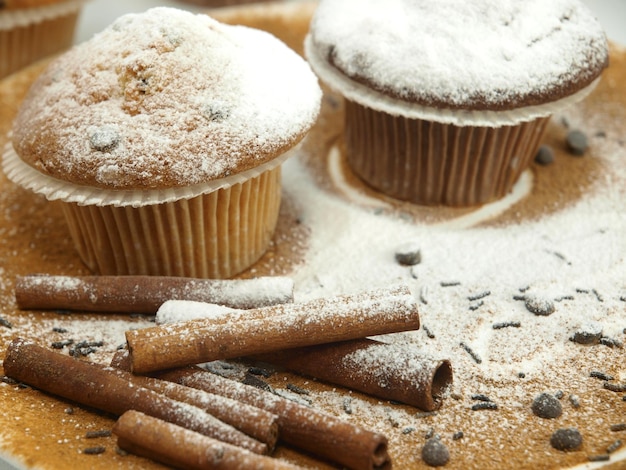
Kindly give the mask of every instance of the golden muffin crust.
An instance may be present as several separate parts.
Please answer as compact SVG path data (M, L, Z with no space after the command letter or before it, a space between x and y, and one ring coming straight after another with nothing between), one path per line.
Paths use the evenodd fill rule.
M295 145L314 123L319 111L321 92L315 76L302 58L270 34L249 28L221 24L206 15L196 15L173 8L155 8L145 13L126 15L89 41L72 49L52 63L33 85L18 114L13 127L13 147L23 161L45 175L74 184L107 189L160 189L186 187L230 176L270 161Z

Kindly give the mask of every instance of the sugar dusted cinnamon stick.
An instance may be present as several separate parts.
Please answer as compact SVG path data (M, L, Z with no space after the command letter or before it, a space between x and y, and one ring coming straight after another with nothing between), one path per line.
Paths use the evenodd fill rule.
M34 275L16 277L15 292L16 301L19 309L56 309L98 312L139 313L154 314L162 303L171 299L191 300L214 303L235 308L248 309L284 303L293 302L293 281L286 277L264 277L241 280L216 280L161 276L85 276L81 277Z
M441 406L444 395L452 383L452 369L449 360L437 359L405 345L387 344L367 339L362 339L329 344L298 348L261 355L258 359L288 368L295 372L302 374L378 397L397 401L429 411L435 410Z
M119 417L113 428L113 432L118 438L118 447L129 452L155 460L167 465L179 468L205 470L245 470L249 469L266 470L293 470L300 468L283 461L266 456L256 454L236 446L230 445L184 428L150 416L137 411L129 410Z
M452 383L452 368L449 360L432 357L414 348L383 343L363 338L359 339L292 349L259 355L258 359L288 368L295 372L313 377L381 398L398 401L429 411L437 409L441 406L444 394ZM157 311L156 320L158 324L174 323L183 319L206 318L215 323L231 323L258 317L262 310L245 311L229 309L217 305L184 301L167 301Z
M383 435L363 428L357 425L273 394L211 373L198 367L194 366L160 372L155 375L160 378L221 395L271 411L279 416L280 439L292 446L325 460L331 461L353 470L386 470L391 468L391 460L387 450L387 438Z
M128 410L133 409L223 441L242 447L259 454L267 453L268 446L250 437L194 406L174 400L152 390L137 386L121 377L115 369L108 370L101 366L48 350L32 342L17 338L10 343L3 363L5 375L39 389L118 416Z
M406 286L395 287L305 302L264 307L261 312L252 312L253 319L223 324L217 324L209 319L203 319L128 331L126 337L130 353L133 373L142 373L221 359L252 355L284 349L360 338L368 336L419 329L419 317L415 300Z
M278 439L278 416L266 410L223 396L171 382L150 377L134 375L129 372L128 353L124 350L118 350L111 361L111 365L119 376L138 387L143 387L160 393L172 399L189 404L206 411L217 418L259 441L266 444L270 453L274 448Z

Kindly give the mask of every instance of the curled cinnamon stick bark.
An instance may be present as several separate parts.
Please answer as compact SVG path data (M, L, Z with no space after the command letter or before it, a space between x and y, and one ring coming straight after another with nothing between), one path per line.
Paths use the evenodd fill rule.
M293 349L262 355L256 358L266 362L285 367L295 372L382 398L398 401L428 411L436 410L441 406L444 395L452 383L452 368L449 360L436 359L407 347L383 343L367 339L355 340Z
M445 392L449 389L453 378L450 360L435 358L413 348L383 343L363 338L359 339L272 352L256 356L259 360L288 368L297 373L307 375L381 398L398 401L429 411L437 409L441 406ZM203 318L210 318L213 323L220 324L237 322L247 319L259 318L260 309L246 311L234 310L211 304L182 301L167 301L157 310L156 323L163 324L178 322L180 318L193 319L193 315ZM270 317L265 321L272 321Z
M131 409L137 410L192 430L247 449L256 453L263 454L268 452L267 446L217 419L199 408L174 400L154 391L134 385L123 378L113 369L108 370L103 367L49 350L18 337L9 344L3 364L5 375L39 389L118 416Z
M252 355L284 349L360 338L368 336L419 329L419 317L415 300L406 286L380 289L362 293L300 303L278 305L263 308L261 312L252 312L253 319L217 324L209 319L203 319L128 331L126 337L131 358L133 372L142 373L221 359Z
M260 408L225 397L171 382L150 377L131 374L125 366L124 354L126 351L120 350L115 354L111 364L114 370L108 369L135 386L153 390L176 401L187 403L205 411L219 420L235 428L249 436L267 445L269 452L273 451L278 439L278 416Z
M129 410L119 417L113 428L113 432L118 438L118 446L126 451L152 459L173 467L178 468L205 470L247 470L252 468L260 470L294 470L298 467L277 459L252 453L241 448L221 442L206 436L153 417L137 411Z
M15 294L17 304L20 309L58 309L97 312L139 313L154 314L162 303L171 299L191 300L214 303L235 308L248 309L293 302L293 281L286 277L262 277L254 279L236 280L216 280L161 276L89 276L75 277L63 276L31 275L16 277Z
M160 378L221 395L271 411L279 416L280 439L288 444L322 459L334 462L353 470L386 470L391 468L391 461L387 448L387 440L384 435L368 430L349 422L262 390L208 372L198 367L194 366L180 369L175 369L157 373L156 376Z

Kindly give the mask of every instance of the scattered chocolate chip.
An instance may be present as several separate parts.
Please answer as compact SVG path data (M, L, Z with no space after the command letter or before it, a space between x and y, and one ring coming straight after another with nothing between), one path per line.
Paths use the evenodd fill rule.
M434 437L435 433L434 428L432 427L430 427L425 434L424 438L427 440L433 437ZM437 438L439 438L438 436Z
M610 426L610 430L613 432L626 431L626 423L618 423L620 424L615 424Z
M52 330L53 332L60 333L68 333L68 330L66 328L60 327L53 327Z
M618 439L608 446L606 451L608 455L609 454L612 454L623 446L623 441L619 439Z
M550 439L550 443L555 449L563 451L570 451L579 449L582 445L583 438L577 428L560 428L553 433Z
M572 394L570 395L569 396L569 401L574 408L579 408L580 406L579 396Z
M587 345L599 343L603 333L602 325L596 322L593 322L580 326L577 331L575 331L570 339L574 342Z
M57 341L51 343L51 347L54 349L62 349L66 346L72 345L75 342L71 339L67 339L69 340Z
M424 325L422 325L422 328L426 334L428 338L432 339L436 337L435 336L429 328Z
M288 383L286 386L287 389L295 393L302 395L310 395L310 392L307 390L294 384Z
M248 372L244 376L242 383L253 386L262 390L268 391L273 393L272 387L266 382L258 377Z
M525 306L527 310L536 315L541 316L548 316L555 312L555 308L554 303L549 299L536 295L527 295L525 298Z
M610 455L606 454L600 454L596 455L592 455L588 456L588 461L591 462L596 462L609 461L610 459Z
M91 439L91 438L110 437L112 433L111 430L97 430L95 431L87 431L85 435L85 437Z
M542 145L538 150L535 156L534 161L541 165L551 165L554 161L554 151L550 146L546 145Z
M483 292L468 296L468 300L473 301L479 300L491 295L491 291L483 291Z
M475 400L485 402L491 402L492 400L487 396L483 394L473 394L471 397L472 400Z
M599 344L610 347L611 348L623 348L623 343L620 341L616 339L607 337L606 336L602 336L599 341Z
M0 316L0 326L3 326L9 329L12 329L13 326L11 322L10 322L6 319L5 318Z
M349 397L345 397L343 401L343 409L346 414L350 414L351 415L353 411L352 408L352 399Z
M521 323L518 321L508 321L510 322L506 322L496 323L492 325L492 328L496 330L505 328L512 327L518 328L521 327Z
M572 130L567 134L566 141L567 148L571 154L576 156L580 156L584 155L588 147L588 142L586 134L579 130Z
M409 426L407 427L406 427L402 430L402 434L406 435L411 433L415 431L416 429L415 427Z
M482 360L479 355L474 352L466 343L462 342L461 341L460 345L472 358L477 364L481 364Z
M253 375L262 376L267 378L271 377L272 373L272 372L268 370L261 367L254 367L254 366L248 368L248 372Z
M483 304L484 306L484 302L482 300L474 304L469 306L469 309L472 311L476 310L482 306Z
M591 371L589 375L589 376L593 378L597 378L605 381L609 381L614 380L614 377L600 371Z
M481 402L473 405L471 408L472 411L489 410L497 410L499 406L495 403L491 402Z
M458 431L453 434L452 438L454 441L462 439L464 436L464 435L463 431Z
M549 393L540 393L533 401L531 408L535 415L542 418L551 419L559 417L562 413L562 406L558 399Z
M446 445L437 437L434 437L427 440L422 449L422 459L427 465L435 467L447 465L450 458L450 454Z
M119 145L121 139L118 127L111 125L103 125L91 131L89 137L90 145L92 149L97 151L106 152L113 150Z
M564 393L562 390L560 390L556 392L555 392L554 396L559 400L563 399Z
M428 292L428 288L425 286L423 286L420 290L420 302L425 305L429 304L428 303L428 296L427 298Z
M402 265L409 266L413 266L421 262L421 252L420 248L416 243L412 242L407 242L396 249L395 254L395 258L398 263Z
M626 392L626 383L614 384L610 382L604 382L603 387L604 385L604 388L610 391L619 392Z
M84 454L91 455L96 455L104 453L107 449L103 446L93 446L95 447L90 447L83 449L82 453Z
M523 372L519 372L518 375L519 378L525 378L526 376L527 375Z
M458 281L441 281L440 284L441 287L453 287L461 285L462 284Z

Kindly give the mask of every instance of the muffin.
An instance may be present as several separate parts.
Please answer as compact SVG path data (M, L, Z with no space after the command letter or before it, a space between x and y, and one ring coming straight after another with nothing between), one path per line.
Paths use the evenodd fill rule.
M37 60L62 51L70 47L72 43L78 17L85 0L0 0L0 79Z
M608 46L602 27L585 6L577 0L540 1L445 0L434 3L422 0L396 0L384 3L373 0L322 0L312 20L310 31L305 40L306 57L321 80L345 98L345 123L344 138L346 158L353 172L375 189L394 198L427 205L469 206L486 203L506 195L534 157L550 115L582 99L590 93L608 62Z
M138 274L228 278L246 269L261 257L271 241L279 211L281 192L281 164L292 154L319 114L321 89L306 61L270 34L246 27L224 25L205 15L197 15L177 9L162 7L121 17L102 32L53 61L31 87L14 121L11 144L4 154L4 169L11 180L49 199L61 201L72 238L84 263L99 274Z

